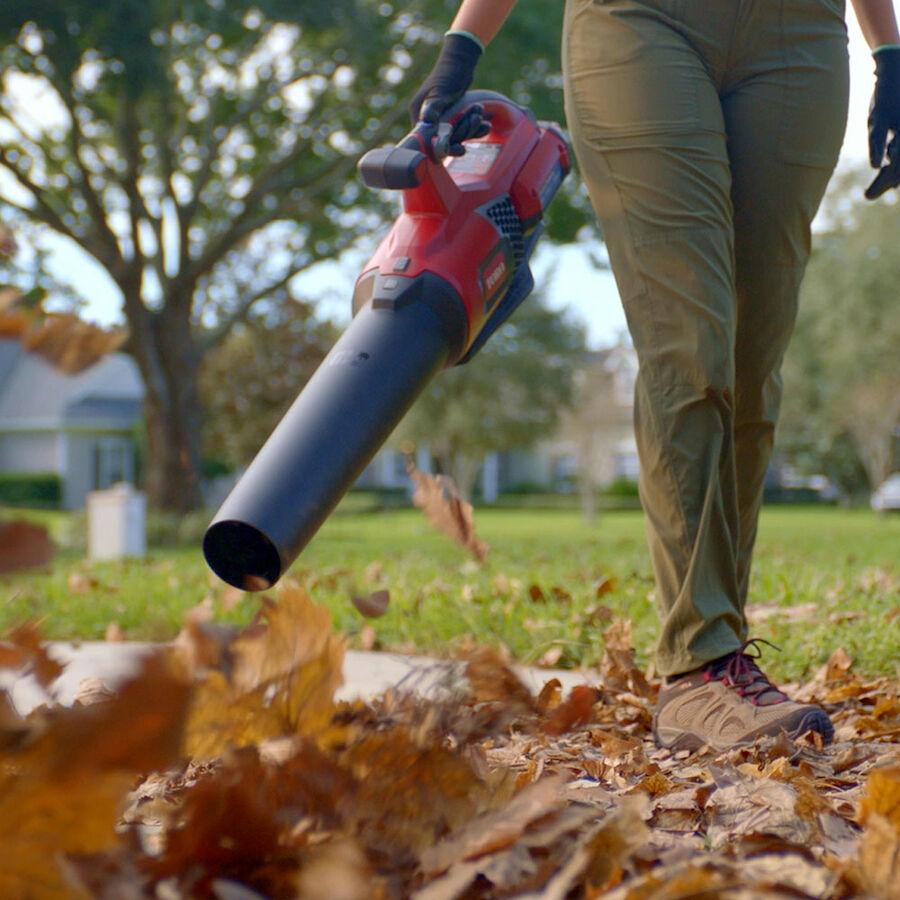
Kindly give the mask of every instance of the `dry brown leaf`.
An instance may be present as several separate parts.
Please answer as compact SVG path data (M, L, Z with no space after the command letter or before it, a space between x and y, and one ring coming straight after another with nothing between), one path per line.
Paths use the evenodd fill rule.
M287 734L316 734L328 726L334 711L334 694L342 682L344 639L332 635L330 614L326 608L315 606L301 587L288 581L279 591L277 603L265 597L262 602L265 624L255 624L217 645L208 632L212 626L186 622L188 648L193 646L195 656L212 668L196 685L187 732L186 749L192 756L207 758L224 753L227 748L244 746Z
M478 778L469 760L446 746L437 731L430 739L402 726L365 734L339 757L342 765L355 778L356 783L347 795L339 798L339 808L346 820L353 823L355 833L376 853L409 858L428 850L444 833L464 828L485 805L485 786Z
M50 656L37 624L33 622L26 622L8 631L3 637L3 645L7 659L12 663L18 653L18 663L15 667L31 673L43 688L47 689L63 671L63 666Z
M117 622L110 622L107 626L104 633L104 640L107 642L122 642L127 641L127 635Z
M589 686L579 685L572 688L567 699L553 710L548 718L545 728L546 734L556 736L587 724L591 721L594 705L600 698L599 691Z
M82 895L68 888L58 863L63 854L95 854L117 844L114 827L136 773L170 765L175 760L186 706L187 685L171 676L162 658L152 656L116 696L105 703L47 710L35 725L31 739L12 751L0 754L0 896L6 898L62 898Z
M473 700L477 702L499 702L507 705L511 712L533 710L535 702L533 696L529 690L496 651L490 648L479 648L468 655L466 659L466 675Z
M900 900L900 834L895 823L886 817L876 812L870 812L866 818L866 825L860 845L858 857L859 870L864 885L878 900Z
M14 900L59 900L87 895L69 890L59 863L62 854L88 854L100 852L113 846L117 840L114 827L128 789L134 780L134 773L119 771L104 771L60 781L30 774L19 776L9 775L0 779L0 896Z
M432 876L445 872L452 865L462 860L471 860L511 845L531 823L564 805L564 782L558 778L545 778L522 789L506 806L488 813L476 819L459 832L425 850L420 857L421 868L427 875Z
M545 714L556 708L560 703L562 699L562 684L558 678L552 678L544 684L535 702L537 711L543 714Z
M813 833L813 828L809 821L800 817L796 809L798 793L793 786L775 779L759 778L749 782L742 781L718 789L707 801L706 810L711 817L709 829L709 839L713 848L717 848L738 836L758 833L775 836L795 844L801 845L809 841Z
M16 287L5 285L0 288L0 322L4 322L7 318L11 319L15 322L21 323L21 331L15 334L3 335L12 337L17 336L27 327L28 321L27 315L23 313L15 314L9 314L9 310L21 299L21 293ZM9 323L6 327L15 328L15 324Z
M7 522L0 522L0 575L27 568L45 565L50 562L54 554L54 547L45 528L22 520Z
M25 349L40 355L57 368L67 374L77 374L94 364L105 355L120 349L127 339L128 333L123 330L107 331L70 314L53 314L46 316L41 324L26 331L21 340Z
M900 766L893 765L873 769L869 774L865 784L865 793L860 802L858 820L861 825L866 825L871 815L878 815L892 823L900 831Z
M844 677L852 666L852 659L843 647L839 647L833 651L821 673L822 680L828 683L839 680Z
M162 854L146 863L155 878L162 879L194 868L208 872L226 872L239 878L250 867L277 855L281 826L278 820L278 807L266 786L266 771L254 750L231 754L224 766L207 774L187 793L173 827L168 830Z
M0 225L0 254L11 256L17 252L18 248L14 235L9 229L4 226Z
M475 534L472 506L461 498L452 479L444 475L433 475L421 472L410 459L407 465L407 470L414 486L413 502L415 506L423 510L430 522L439 530L451 538L477 560L482 563L487 557L490 547Z
M356 595L352 596L352 603L360 614L367 618L377 618L385 614L389 605L390 595L388 590L377 590L367 595Z
M302 867L297 879L297 896L307 900L369 900L373 897L372 884L372 871L364 853L356 841L347 838L337 840L304 854Z
M7 311L0 309L0 338L20 339L29 327L30 319L26 313L17 310ZM5 289L0 291L0 303L16 301L19 297L18 291Z

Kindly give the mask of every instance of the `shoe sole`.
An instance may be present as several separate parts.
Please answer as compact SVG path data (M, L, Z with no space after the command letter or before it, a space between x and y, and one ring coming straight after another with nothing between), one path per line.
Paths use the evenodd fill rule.
M718 745L693 732L682 732L673 740L667 742L661 738L655 720L653 728L655 741L659 747L675 751L694 751L707 747L719 752L753 743L758 736L776 736L784 730L790 738L795 739L812 730L821 735L825 744L830 744L834 736L833 724L827 715L820 708L812 707L802 715L793 728L789 730L781 726L770 731L761 731L732 742Z

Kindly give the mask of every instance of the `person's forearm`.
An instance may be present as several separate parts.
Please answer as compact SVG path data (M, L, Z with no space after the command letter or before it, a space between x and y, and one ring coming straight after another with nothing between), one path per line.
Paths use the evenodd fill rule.
M451 25L452 30L468 32L473 35L485 46L492 40L500 29L517 0L463 0L461 5Z
M871 49L890 44L900 44L900 34L892 0L852 0L854 11L864 37Z

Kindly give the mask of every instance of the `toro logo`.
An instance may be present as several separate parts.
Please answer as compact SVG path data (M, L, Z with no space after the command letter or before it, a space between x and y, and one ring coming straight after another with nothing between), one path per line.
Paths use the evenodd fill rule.
M500 289L505 283L509 274L509 265L505 248L501 245L496 252L488 256L487 262L481 267L481 280L485 297L485 309L489 309Z

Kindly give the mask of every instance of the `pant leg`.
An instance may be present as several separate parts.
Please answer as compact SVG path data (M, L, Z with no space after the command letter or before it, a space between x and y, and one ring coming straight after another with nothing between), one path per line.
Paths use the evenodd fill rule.
M661 621L657 666L662 675L685 671L739 647L745 628L737 579L738 511L734 448L734 349L736 320L730 168L721 106L709 63L678 27L684 0L568 0L563 51L567 117L575 154L603 232L639 362L635 404L635 429L640 461L640 485ZM704 4L711 29L730 34L730 22L714 18L733 3Z
M735 453L739 510L738 581L742 603L747 594L752 553L766 470L770 459L781 396L780 366L796 319L798 291L810 250L810 227L836 162L845 129L848 88L846 33L841 0L768 0L746 4L736 31L736 42L743 50L723 82L722 103L728 139L734 213L737 313L735 360Z

